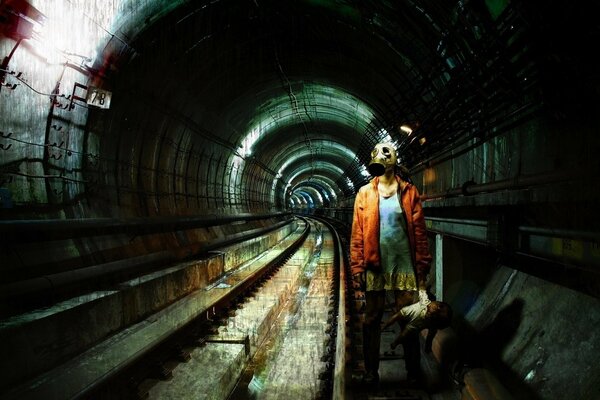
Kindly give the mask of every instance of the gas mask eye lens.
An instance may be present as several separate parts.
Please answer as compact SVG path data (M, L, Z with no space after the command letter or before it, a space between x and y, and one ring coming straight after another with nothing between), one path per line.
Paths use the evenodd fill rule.
M385 146L382 150L384 155L388 158L389 158L391 154L390 153L390 149L386 147Z

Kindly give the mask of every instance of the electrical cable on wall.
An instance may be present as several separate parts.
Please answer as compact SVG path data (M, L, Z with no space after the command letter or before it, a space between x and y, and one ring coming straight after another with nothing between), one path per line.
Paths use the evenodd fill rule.
M56 98L68 100L71 100L71 95L60 94L54 93L45 93L40 91L33 87L29 84L21 77L23 73L19 72L2 69L0 71L8 74L16 79L21 83L37 94L51 98L55 102L57 102ZM87 109L94 108L78 102L71 102L71 104Z

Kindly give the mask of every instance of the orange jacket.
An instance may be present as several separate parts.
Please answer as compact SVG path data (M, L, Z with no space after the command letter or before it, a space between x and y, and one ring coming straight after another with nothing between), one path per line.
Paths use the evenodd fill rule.
M380 260L379 237L379 195L377 187L380 178L376 177L368 184L360 188L355 200L350 249L352 275L369 269L375 271L381 270ZM408 235L417 282L424 282L430 269L431 256L429 252L424 216L417 187L396 176L398 183L400 204L406 219Z

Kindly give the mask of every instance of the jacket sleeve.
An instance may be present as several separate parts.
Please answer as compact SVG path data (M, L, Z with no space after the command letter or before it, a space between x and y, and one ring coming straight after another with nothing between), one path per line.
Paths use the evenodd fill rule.
M414 186L414 192L412 212L415 243L415 255L417 279L418 282L425 282L426 277L430 270L430 265L432 258L429 252L429 248L423 210L418 191Z
M365 271L364 258L363 222L364 196L364 192L360 189L355 199L350 244L351 271L352 275Z

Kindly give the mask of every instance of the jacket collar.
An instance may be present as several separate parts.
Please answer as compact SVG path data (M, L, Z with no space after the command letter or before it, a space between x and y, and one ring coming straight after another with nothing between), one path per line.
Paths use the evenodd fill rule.
M395 178L399 185L400 191L403 192L410 184L410 183L403 180L397 175L395 175ZM371 182L375 190L377 190L378 182L379 184L379 178L377 175Z

